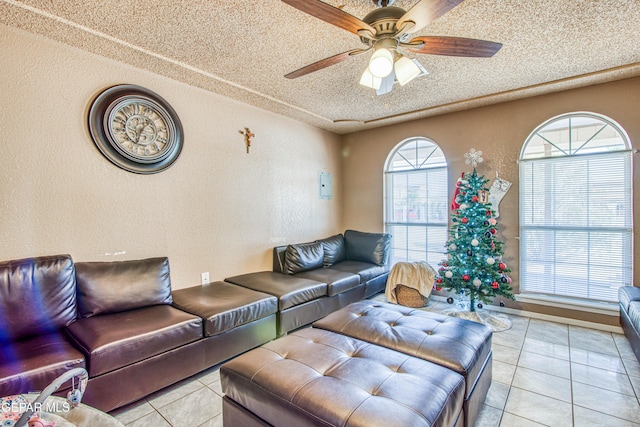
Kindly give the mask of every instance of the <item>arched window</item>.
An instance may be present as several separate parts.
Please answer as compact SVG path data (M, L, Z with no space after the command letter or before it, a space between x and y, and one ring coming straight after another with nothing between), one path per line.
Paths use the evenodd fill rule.
M447 176L447 164L442 150L432 141L426 138L416 137L403 141L390 154L385 165L385 231L392 235L391 263L402 261L426 261L435 266L441 261L444 256L447 237L448 213Z
M521 151L519 166L520 216L520 291L524 294L550 295L588 300L616 302L618 287L632 284L633 207L632 202L632 152L629 140L624 130L611 119L596 114L580 112L567 114L552 118L535 129L526 140Z

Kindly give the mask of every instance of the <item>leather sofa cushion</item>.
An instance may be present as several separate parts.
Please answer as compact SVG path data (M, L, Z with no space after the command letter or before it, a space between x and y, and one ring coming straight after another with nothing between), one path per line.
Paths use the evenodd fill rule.
M466 398L470 395L477 379L481 373L485 362L491 351L492 330L485 325L471 321L402 306L365 300L353 303L315 322L312 326L342 334L375 344L393 349L443 366L464 376L466 381Z
M143 360L201 339L203 335L202 321L200 317L187 313L169 305L157 305L124 312L106 314L80 319L68 326L67 330L71 338L87 357L89 377L94 377Z
M365 283L389 271L387 266L377 266L377 265L365 262L346 260L331 266L330 269L350 273L360 275L360 283Z
M77 314L76 305L76 287L74 265L70 255L56 255L9 261L0 263L0 323L2 327L0 334L0 344L8 343L25 338L57 331L75 320Z
M167 257L140 260L107 262L76 262L76 272L78 292L78 307L81 317L89 317L101 314L115 313L158 304L168 304L172 303L169 264Z
M327 295L327 284L325 283L280 273L268 271L263 271L226 278L225 281L251 289L276 296L278 299L278 307L280 311L320 298Z
M322 244L324 252L323 266L328 267L339 262L346 260L346 251L343 234L339 234L317 241Z
M459 374L430 362L342 335L313 328L307 328L296 331L242 355L224 364L220 370L223 393L271 425L396 426L428 427L443 426L454 426L462 410L464 382Z
M388 263L389 250L391 242L391 235L383 233L368 233L352 230L346 230L344 236L347 258L350 260L368 262L380 266L384 265Z
M4 345L0 353L0 396L6 396L43 390L56 378L72 368L85 368L85 362L83 354L69 343L62 333L50 333Z
M629 312L629 305L631 301L640 301L640 287L630 286L624 286L619 288L618 292L619 300L621 306L625 311Z
M634 326L636 330L636 331L640 331L640 301L632 301L629 305L628 311L628 315L631 322Z
M217 335L246 324L276 314L278 301L274 296L229 283L220 281L206 285L187 288L173 291L173 305L184 311L198 316L204 319L204 332L206 337Z
M323 263L324 255L322 244L318 242L290 245L286 246L285 259L285 273L292 275L297 273L322 267Z
M328 268L320 268L296 274L296 277L299 277L327 283L327 296L333 296L352 289L360 285L360 277L356 274L335 270Z

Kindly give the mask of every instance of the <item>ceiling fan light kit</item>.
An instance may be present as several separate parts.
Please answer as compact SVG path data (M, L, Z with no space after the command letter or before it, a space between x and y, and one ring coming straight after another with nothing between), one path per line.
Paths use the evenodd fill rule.
M364 86L376 90L380 89L382 81L382 78L376 77L370 72L369 67L367 67L362 75L359 83Z
M399 56L394 65L394 69L396 78L399 84L403 86L408 83L421 74L422 71L417 62L417 60L413 60L401 55L397 55Z
M366 49L354 49L313 63L286 75L290 79L297 78L341 62L352 56L374 49L367 68L361 76L360 84L376 90L378 95L390 92L396 80L400 85L405 85L419 76L428 74L422 65L415 59L409 59L398 52L398 48L407 48L411 53L466 57L492 57L502 47L500 43L474 39L442 36L417 36L408 40L411 36L464 1L465 0L418 0L408 11L391 5L394 0L373 0L373 3L381 7L370 12L362 20L351 15L320 0L281 0L284 2L308 14L346 30L360 37L361 42L366 45Z
M383 78L389 75L393 71L394 61L394 55L397 42L394 44L394 40L390 39L384 39L376 42L375 50L370 59L369 64L369 69L372 75L376 77Z

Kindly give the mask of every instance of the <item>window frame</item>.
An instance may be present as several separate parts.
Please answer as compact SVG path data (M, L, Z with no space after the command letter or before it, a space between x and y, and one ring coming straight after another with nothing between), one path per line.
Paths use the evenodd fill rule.
M384 230L392 235L391 263L418 260L408 255L412 252L408 245L409 228L414 227L420 227L425 229L425 244L424 251L419 251L424 254L424 260L435 266L446 254L445 246L448 233L449 206L448 185L448 166L444 153L438 144L430 138L419 136L405 139L396 145L390 152L385 162L383 174L383 220ZM438 173L444 172L444 181L442 189L446 196L442 199L444 212L442 220L434 221L428 216L425 221L395 221L390 214L392 207L389 193L393 191L393 178L400 176L409 176L415 174L422 174L426 176L427 171L432 171ZM400 259L395 254L394 247L396 246L398 237L391 231L395 227L407 227L407 240L402 244L407 255ZM443 233L442 247L436 249L428 245L428 236L426 231L429 226ZM400 153L402 149L411 144L416 144L416 160L415 165ZM423 161L419 161L418 149L421 142L431 144L433 149ZM393 163L399 154L410 166L406 169L392 170ZM439 153L437 159L443 159L435 163L428 163L435 153Z
M571 228L564 225L539 225L527 223L525 207L531 202L525 200L528 192L523 189L526 185L534 185L526 180L524 174L530 172L524 169L534 161L544 164L557 165L568 159L574 158L581 162L587 162L592 159L606 158L607 154L623 157L620 161L627 172L625 179L629 192L623 192L624 202L630 211L624 213L628 216L629 222L622 226L610 227L608 231L616 233L623 239L628 239L628 250L624 251L625 258L618 266L622 274L620 286L633 283L633 259L634 255L633 226L633 151L630 140L624 129L611 118L596 113L580 111L558 115L547 120L535 128L524 141L519 158L519 220L520 242L519 247L520 285L518 300L525 302L547 301L550 305L562 301L579 306L587 307L591 310L607 306L612 310L617 308L617 291L615 297L604 299L589 297L595 282L590 276L586 278L587 296L574 296L553 292L542 292L538 289L526 289L526 271L530 254L527 253L527 232L540 228L562 233ZM559 128L569 135L569 153L547 140L557 150L553 154L531 157L527 157L527 149L534 138L539 137L546 139L539 134L553 124L569 118L568 126ZM573 118L585 118L598 120L605 125L573 150L571 138L573 134L572 122ZM619 149L605 150L591 153L588 148L583 150L608 125L616 132L616 140L620 140ZM584 226L575 227L575 231L589 236L606 227L598 227L588 224ZM561 190L554 186L548 194L551 198ZM553 268L563 262L554 257ZM588 260L584 266L588 268L594 263ZM587 210L593 204L590 200L585 206ZM558 277L555 271L551 276ZM549 185L548 181L540 185ZM591 183L589 179L585 183Z

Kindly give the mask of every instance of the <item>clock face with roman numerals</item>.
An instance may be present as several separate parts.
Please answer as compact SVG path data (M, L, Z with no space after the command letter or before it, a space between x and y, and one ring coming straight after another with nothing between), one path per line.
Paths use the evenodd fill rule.
M114 107L108 119L108 129L119 149L121 149L125 154L142 160L155 159L162 156L170 147L170 128L168 114L160 107L144 100L124 100Z
M89 127L95 144L105 156L116 165L131 172L147 174L161 171L172 165L179 155L182 145L182 128L177 116L169 104L152 91L133 85L121 85L108 89L98 96L91 107L89 118Z

